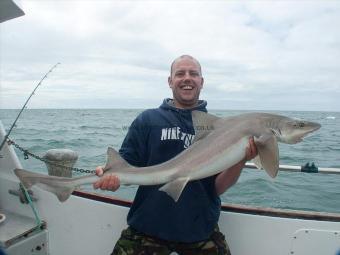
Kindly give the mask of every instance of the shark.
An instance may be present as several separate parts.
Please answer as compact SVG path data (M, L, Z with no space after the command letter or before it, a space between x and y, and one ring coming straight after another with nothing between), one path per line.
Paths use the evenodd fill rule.
M249 139L253 136L258 154L253 160L258 169L264 169L270 177L276 178L279 167L279 151L278 142L290 144L295 144L300 142L309 134L317 130L322 126L318 123L270 113L247 113L224 118L200 111L192 111L192 119L195 130L195 137L191 146L170 160L160 164L146 167L134 167L124 160L115 149L108 147L107 152L107 160L104 170L104 174L115 174L119 179L121 184L130 185L162 185L158 190L166 192L176 203L188 182L219 174L220 172L225 171L245 158L247 146L249 146ZM60 202L66 201L75 189L81 185L95 183L99 177L95 174L71 178L46 175L16 168L14 172L24 186L28 189L35 185L56 195Z

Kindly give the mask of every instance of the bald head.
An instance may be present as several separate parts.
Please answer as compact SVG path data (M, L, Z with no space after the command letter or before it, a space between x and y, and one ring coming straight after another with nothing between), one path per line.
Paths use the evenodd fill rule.
M168 84L172 91L173 95L173 99L175 107L183 109L189 109L194 107L197 105L200 93L203 86L204 80L201 73L201 67L199 63L196 59L191 56L187 55L182 55L174 60L171 66L171 72L168 78Z
M173 70L173 66L179 61L183 59L189 59L195 62L196 62L197 66L198 65L200 73L200 75L202 75L201 66L198 60L193 57L189 55L182 55L180 56L173 61L171 65L171 69L170 76L172 76Z

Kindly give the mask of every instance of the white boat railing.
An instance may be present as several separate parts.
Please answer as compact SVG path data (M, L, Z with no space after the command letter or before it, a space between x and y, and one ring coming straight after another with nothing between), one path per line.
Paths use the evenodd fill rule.
M313 164L311 165L310 166L308 162L307 164L303 166L289 165L279 165L279 169L280 171L297 172L315 173L334 174L340 174L340 168L334 168L318 167ZM253 169L258 169L256 165L253 163L247 162L246 164L246 168Z

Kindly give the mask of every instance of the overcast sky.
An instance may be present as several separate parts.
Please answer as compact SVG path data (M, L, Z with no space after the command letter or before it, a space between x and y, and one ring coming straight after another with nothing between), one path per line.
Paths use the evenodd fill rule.
M157 107L163 98L173 96L167 84L170 62L179 55L189 54L197 58L202 65L205 82L200 98L207 100L209 109L286 110L303 110L340 111L340 1L162 1L82 0L14 0L27 15L0 24L0 109L20 108L44 74L57 62L61 63L47 78L29 103L29 108L142 108Z

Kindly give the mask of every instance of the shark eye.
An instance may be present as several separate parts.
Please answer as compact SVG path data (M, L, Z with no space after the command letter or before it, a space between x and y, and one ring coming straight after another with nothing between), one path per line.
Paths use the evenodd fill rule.
M298 122L294 124L294 127L298 127L301 128L305 127L305 123L303 122Z

